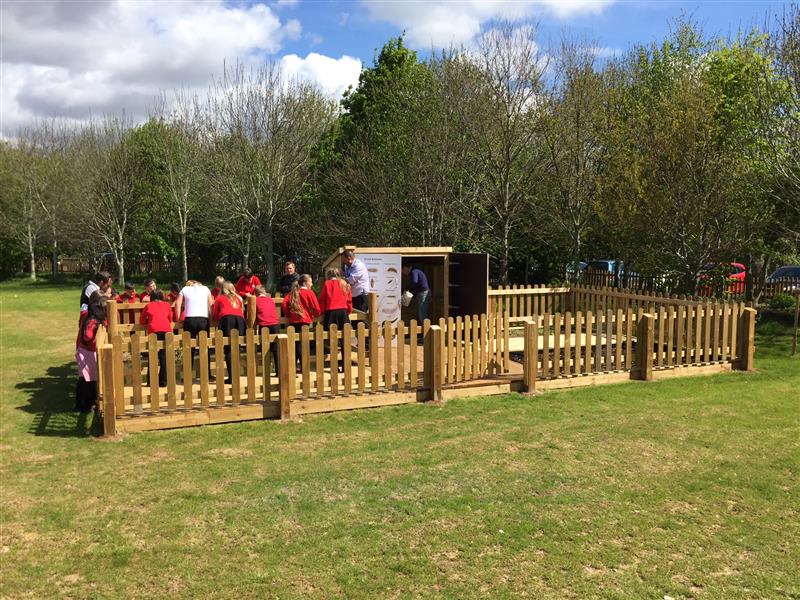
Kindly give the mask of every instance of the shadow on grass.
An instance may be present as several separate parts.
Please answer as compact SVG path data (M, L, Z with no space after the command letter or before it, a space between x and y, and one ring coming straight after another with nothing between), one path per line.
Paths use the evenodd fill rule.
M73 411L77 373L73 362L58 366L49 367L43 376L19 383L14 387L27 395L28 403L18 408L35 416L29 428L29 433L39 436L72 437L94 437L103 435L103 421L96 413L88 414L79 414Z

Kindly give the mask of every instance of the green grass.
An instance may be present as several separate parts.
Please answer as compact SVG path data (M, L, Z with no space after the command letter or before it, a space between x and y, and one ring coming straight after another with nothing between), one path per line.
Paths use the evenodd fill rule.
M800 360L789 358L788 328L776 322L759 324L756 372L548 393L531 399L515 395L323 415L285 424L264 421L130 435L120 442L99 441L100 423L70 413L75 373L72 363L79 288L17 282L0 284L0 430L2 454L0 501L0 597L148 598L163 597L244 598L522 598L800 598Z

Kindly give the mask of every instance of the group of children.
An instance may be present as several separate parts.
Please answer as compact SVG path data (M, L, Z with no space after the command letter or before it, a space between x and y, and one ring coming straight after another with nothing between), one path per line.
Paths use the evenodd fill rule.
M280 321L274 301L256 276L248 268L235 284L220 277L216 278L214 287L210 290L197 281L189 280L183 288L177 283L173 283L168 294L159 289L153 279L145 279L143 293L137 293L134 284L126 282L122 294L114 295L111 286L113 280L107 272L99 272L84 288L81 295L81 315L76 346L76 359L79 369L75 410L88 414L94 406L97 395L97 369L96 338L100 325L107 326L106 301L113 297L120 304L139 302L145 303L138 322L145 327L147 334L155 334L158 340L163 341L167 333L173 331L175 322L183 321L185 330L195 337L202 331L209 332L210 320L214 321L227 338L234 329L244 336L247 326L245 319L246 299L255 295L255 323L260 331L266 328L272 334L278 333ZM326 331L333 323L340 328L347 323L353 308L351 289L338 268L326 270L325 280L317 297L312 288L312 277L306 274L294 275L293 268L288 292L281 303L282 312L289 324L297 328L311 324L316 317L323 316ZM166 353L162 348L158 353L158 383L160 387L166 386ZM227 368L226 384L231 382L230 345L225 347L225 360ZM273 345L273 358L277 369L277 352ZM296 353L299 361L299 346Z

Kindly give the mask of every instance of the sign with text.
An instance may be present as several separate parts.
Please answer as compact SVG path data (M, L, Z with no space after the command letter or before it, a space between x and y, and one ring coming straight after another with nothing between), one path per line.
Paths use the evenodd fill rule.
M380 323L387 321L394 323L401 319L400 295L401 297L402 256L398 254L363 254L359 253L358 257L363 261L369 273L371 290L377 293L378 297L376 320Z

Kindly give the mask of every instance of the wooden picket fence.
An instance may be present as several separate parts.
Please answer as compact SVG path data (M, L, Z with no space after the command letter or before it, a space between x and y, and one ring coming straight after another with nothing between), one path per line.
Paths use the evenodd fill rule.
M751 371L754 348L755 310L738 303L698 303L694 305L662 306L654 313L645 312L644 308L611 309L550 315L546 314L529 318L525 323L524 344L524 379L528 389L534 389L536 381L569 378L590 375L629 372L634 379L651 379L653 371L720 364Z
M218 329L213 336L202 332L193 340L187 331L181 334L167 333L163 341L158 340L156 334L128 336L118 333L110 337L111 370L101 369L112 380L116 414L140 414L146 411L156 413L179 409L205 408L214 405L221 406L260 401L278 401L277 390L274 379L270 374L273 367L270 348L278 343L278 335L270 334L266 329L260 334L249 328L242 337L235 329L228 338ZM244 372L244 376L233 377L229 385L225 381L227 376L224 356L226 348L238 349L230 352L232 374ZM159 352L163 352L167 384L163 388L158 386Z
M520 323L528 317L546 313L565 312L570 309L569 301L572 289L568 287L552 287L541 285L512 285L508 286L499 286L488 291L488 314L501 313L507 315L511 323Z
M629 309L621 309L601 311L545 315L535 321L543 330L544 348L552 348L539 370L542 378L567 376L581 374L629 370L634 367L635 347L639 320L645 312L645 308ZM654 345L652 358L654 367L659 368L732 360L737 357L737 328L743 305L736 303L698 304L694 306L661 307L654 314Z
M488 293L490 312L498 312L508 315L511 324L520 324L528 318L546 314L585 312L626 310L631 309L636 312L641 309L647 312L657 312L661 309L695 306L699 303L713 301L707 298L672 295L666 296L651 292L615 288L603 286L573 285L569 287L524 286L508 286L491 289Z
M496 391L535 390L537 384L550 387L603 383L624 377L647 380L678 368L699 373L711 365L752 370L754 311L737 302L722 303L582 288L541 292L536 288L503 290L489 313L422 322L375 323L359 320L326 329L319 322L299 329L289 325L278 335L248 327L244 335L234 330L227 338L217 329L194 338L179 329L159 337L123 327L99 340L100 386L106 432L135 431L251 419L286 418L311 413L442 399L454 394L483 393L490 384ZM158 385L159 353L165 369L165 386ZM230 379L224 357L230 353ZM515 335L523 324L522 338Z
M508 341L508 318L502 315L480 315L442 320L436 325L426 322L347 323L340 331L334 324L327 330L319 323L297 329L291 325L280 335L248 328L243 336L233 330L228 338L218 329L209 335L202 331L195 340L184 331L166 333L163 339L134 330L120 330L100 344L101 387L108 431L130 431L254 418L287 417L307 413L439 399L443 388L507 373L511 362ZM159 352L162 356L166 386L158 385ZM230 379L223 356L230 353Z
M442 379L444 384L455 384L482 378L488 375L500 375L509 372L511 363L509 316L501 313L491 313L486 314L444 319L439 319L439 327L441 331Z

